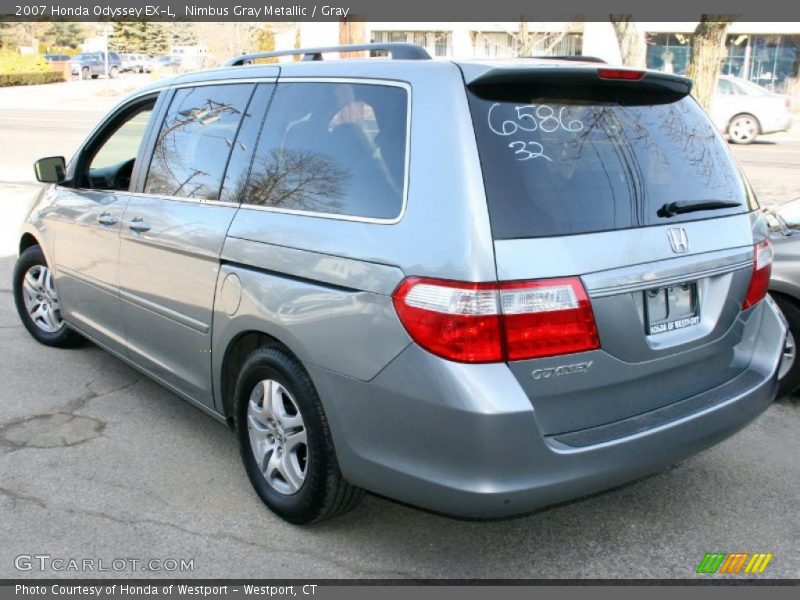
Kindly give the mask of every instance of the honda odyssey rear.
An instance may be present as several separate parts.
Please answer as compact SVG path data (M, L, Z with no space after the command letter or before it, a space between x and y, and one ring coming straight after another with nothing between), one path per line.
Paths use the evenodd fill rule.
M772 251L756 200L722 139L689 93L690 80L672 75L549 58L489 63L434 61L414 44L381 44L252 54L236 58L225 68L160 81L125 100L94 132L68 166L60 156L39 160L36 174L47 186L27 219L13 282L20 317L37 341L67 347L85 336L236 430L246 474L268 508L293 523L308 523L352 509L366 490L443 513L471 517L510 516L617 485L673 464L733 434L765 410L774 397L786 328L767 294ZM320 61L325 52L388 52L393 59ZM297 53L311 60L259 65L257 59ZM122 137L126 154L108 151Z
M752 193L725 144L689 93L690 80L657 73L545 60L512 64L461 64L488 212L496 274L494 281L457 280L413 270L392 293L396 314L414 342L359 392L355 384L346 392L353 399L366 392L376 400L359 403L361 432L348 431L351 412L342 421L350 461L368 476L353 475L354 482L395 498L448 513L474 517L511 515L606 488L674 463L729 436L762 412L773 399L784 327L766 293L772 251ZM389 421L369 416L375 409L391 413Z

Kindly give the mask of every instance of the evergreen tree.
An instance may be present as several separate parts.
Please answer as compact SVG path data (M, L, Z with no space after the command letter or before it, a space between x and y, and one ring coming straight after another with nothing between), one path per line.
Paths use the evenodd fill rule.
M173 46L195 46L198 42L198 38L196 24L192 22L176 22L171 24L172 33L171 37Z
M59 47L67 47L75 49L82 43L85 38L85 31L82 24L74 22L53 22L45 33L45 35L51 45Z
M140 53L145 51L146 41L146 23L142 22L116 22L113 27L113 31L109 43L112 50L119 52L136 53Z
M168 23L160 22L146 22L141 24L145 26L144 45L144 52L152 55L166 54L171 49L171 32Z

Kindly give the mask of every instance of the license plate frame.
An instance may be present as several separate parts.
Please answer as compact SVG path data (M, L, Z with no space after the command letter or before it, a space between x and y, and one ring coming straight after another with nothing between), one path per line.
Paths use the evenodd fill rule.
M645 316L645 330L648 335L655 335L683 329L699 324L700 318L697 281L688 281L642 291Z

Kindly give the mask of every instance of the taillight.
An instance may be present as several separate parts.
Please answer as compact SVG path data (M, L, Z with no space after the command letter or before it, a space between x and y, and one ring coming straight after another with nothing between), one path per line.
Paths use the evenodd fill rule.
M755 252L753 270L749 287L742 308L747 309L755 305L765 297L768 291L769 282L771 274L771 268L773 257L773 252L770 240L766 239L755 246Z
M598 68L598 74L601 79L624 80L640 80L645 76L645 71L628 69Z
M399 318L414 341L432 353L455 361L476 363L481 362L497 362L502 360L502 343L496 284L476 283L462 283L422 278L410 278L403 281L392 296Z
M410 278L403 281L392 297L399 318L414 341L430 352L451 360L471 363L529 359L591 350L601 347L590 303L579 278L570 278L523 282L487 283L463 283L425 278Z
M580 352L600 348L599 339L591 306L582 284L578 278L567 278L537 281L501 283L499 287L507 356L507 360L520 360Z

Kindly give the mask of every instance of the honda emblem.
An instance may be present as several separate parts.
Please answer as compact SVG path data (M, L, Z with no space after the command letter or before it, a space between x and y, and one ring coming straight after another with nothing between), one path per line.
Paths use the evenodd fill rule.
M667 233L670 245L674 253L684 253L688 251L689 245L687 233L683 227L673 227L667 230Z

